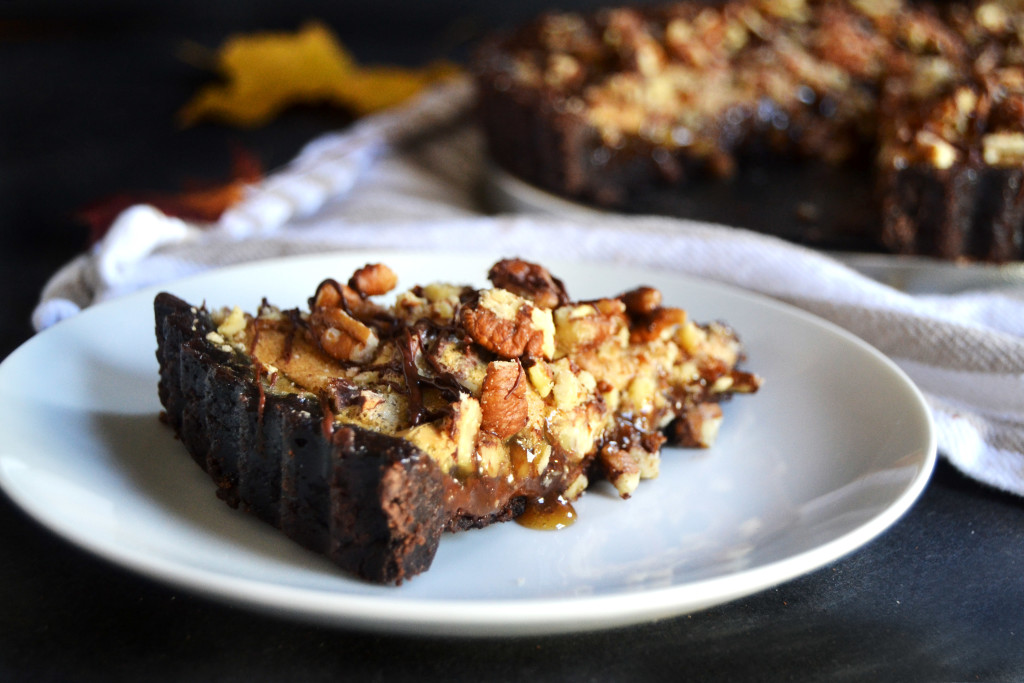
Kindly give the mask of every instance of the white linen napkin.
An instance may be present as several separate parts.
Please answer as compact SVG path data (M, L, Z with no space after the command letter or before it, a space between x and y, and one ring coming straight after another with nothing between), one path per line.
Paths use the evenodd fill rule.
M310 143L291 164L251 189L247 198L212 225L188 224L144 205L125 210L99 244L58 271L44 289L32 322L41 330L99 301L218 266L292 254L375 248L502 252L540 260L583 260L649 265L733 284L789 302L848 329L893 359L925 392L936 422L940 453L967 475L1000 489L1024 496L1024 287L1016 286L940 295L911 295L870 279L826 255L750 231L678 219L591 213L573 217L544 215L487 215L482 201L487 165L483 143L471 120L472 86L462 79L433 89L405 106L363 120L345 132L327 135Z

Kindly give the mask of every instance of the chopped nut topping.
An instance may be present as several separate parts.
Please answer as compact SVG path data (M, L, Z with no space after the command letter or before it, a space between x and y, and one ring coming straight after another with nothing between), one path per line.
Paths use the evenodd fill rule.
M900 0L851 0L851 5L867 16L877 20L886 19L898 13L901 8L901 4Z
M439 371L451 376L460 386L474 394L479 394L486 374L487 364L480 356L476 349L469 345L450 338L439 338L428 354L428 361Z
M231 338L246 327L246 319L241 308L236 305L227 317L218 325L217 332L225 338Z
M677 329L687 323L687 317L685 311L675 308L657 308L646 315L637 317L636 322L631 330L630 339L632 343L643 343L661 339L665 339L673 335Z
M611 443L602 448L598 456L604 470L605 474L623 498L628 498L635 490L639 484L641 478L640 465L636 457L628 450L621 449L617 444Z
M620 297L626 307L628 313L634 316L648 315L652 313L661 306L662 298L661 292L654 288L644 286L625 293Z
M325 304L314 308L310 316L310 324L322 349L330 356L337 359L358 362L369 360L377 349L379 340L375 332L370 328L344 311L341 307L332 307ZM335 287L322 287L320 292L339 292ZM323 297L317 295L317 302L334 300L327 295Z
M541 398L545 398L552 392L554 385L554 377L553 372L546 362L538 361L531 365L527 371L528 376L534 389Z
M563 494L563 496L566 500L571 501L576 500L583 492L587 488L589 484L588 478L584 474L580 474L569 486Z
M381 310L378 306L364 297L350 285L341 284L334 280L325 280L318 288L310 303L311 310L330 308L340 308L358 319L371 318Z
M937 135L927 130L922 130L917 133L915 141L924 152L926 158L935 168L948 169L957 161L959 155L955 147Z
M766 13L779 18L797 22L806 22L810 17L810 10L805 0L758 0L757 4L759 8Z
M1010 17L1005 8L999 2L986 2L979 5L975 10L975 19L983 28L994 33L1002 33L1006 31L1010 28Z
M759 388L760 378L735 369L740 347L731 331L720 325L695 326L681 309L663 307L660 291L640 287L619 297L572 303L562 283L538 265L514 259L498 262L489 273L495 287L482 290L434 283L398 294L387 309L367 300L393 287L393 272L380 264L361 268L345 285L327 279L311 299L309 314L262 305L256 318L225 310L215 314L221 330L208 332L209 343L250 354L265 392L305 393L317 396L332 424L351 424L406 439L433 460L452 481L454 513L472 521L494 514L495 497L556 495L572 501L583 492L592 465L612 482L623 497L630 496L641 479L657 476L664 430L691 445L708 446L721 419L717 401Z
M986 135L982 138L983 158L988 165L999 167L1016 167L1024 164L1024 133L1008 133L993 133Z
M545 75L545 84L555 88L571 88L573 82L581 82L584 76L583 70L578 60L571 56L563 53L555 53L549 59Z
M675 422L675 438L682 446L698 448L709 448L714 444L721 426L723 415L720 405L715 403L702 403L691 409Z
M472 474L474 469L474 451L477 439L482 423L482 409L479 401L471 396L465 395L453 406L452 413L448 420L448 432L456 446L455 458L458 469L464 476Z
M849 161L871 148L884 178L914 166L946 171L977 160L1004 169L1019 164L1013 133L1024 132L1024 10L1018 5L985 0L963 6L903 0L850 0L846 2L735 0L725 3L678 2L651 8L626 7L587 14L547 14L540 29L526 26L495 53L508 59L491 61L507 82L518 74L546 73L548 84L543 100L586 130L588 143L573 142L603 170L642 164L645 172L615 176L585 166L559 180L538 176L532 180L567 195L614 206L629 206L656 173L668 184L686 184L692 176L727 177L734 173L744 148L765 148L783 158L817 158L833 164ZM539 86L532 80L514 83L522 91Z
M554 313L556 356L563 357L589 347L597 346L627 327L623 304L617 300L607 299L592 303L559 307Z

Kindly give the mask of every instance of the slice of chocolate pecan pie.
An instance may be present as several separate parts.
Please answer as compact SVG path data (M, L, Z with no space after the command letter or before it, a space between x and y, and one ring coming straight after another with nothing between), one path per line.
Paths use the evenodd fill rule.
M428 569L443 533L514 519L547 503L574 501L596 477L609 480L622 497L629 497L642 479L657 476L661 445L711 446L723 417L720 402L734 394L756 392L761 379L736 367L743 354L735 334L722 324L696 325L681 309L662 306L660 291L645 286L611 298L572 303L561 282L539 265L506 259L490 269L490 289L434 283L401 292L388 307L371 300L394 289L398 278L383 264L366 265L344 283L325 279L310 300L309 311L281 310L264 301L255 314L197 307L164 292L155 301L161 400L168 420L192 456L215 480L221 497L281 529L288 536L366 580L395 583Z

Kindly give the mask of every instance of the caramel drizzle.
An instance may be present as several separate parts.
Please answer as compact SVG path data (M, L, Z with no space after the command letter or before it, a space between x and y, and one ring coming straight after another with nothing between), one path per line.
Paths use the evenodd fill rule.
M254 359L253 367L255 378L255 383L258 391L257 418L257 424L262 434L262 429L266 400L266 394L263 382L263 365Z
M321 430L325 438L330 442L334 433L334 413L331 407L329 398L325 393L321 393L318 397L319 402L323 416L321 422Z

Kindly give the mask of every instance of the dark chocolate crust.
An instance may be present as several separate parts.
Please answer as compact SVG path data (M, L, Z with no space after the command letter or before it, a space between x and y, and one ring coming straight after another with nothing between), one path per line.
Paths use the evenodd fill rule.
M308 395L265 393L248 360L205 339L215 328L206 312L172 295L161 292L154 301L160 375L158 390L167 420L193 458L217 485L218 495L233 507L240 507L276 527L294 541L329 558L340 567L374 583L398 583L429 568L444 530L444 476L435 462L406 440L351 426L337 426L326 420L319 401Z
M1024 172L1020 169L1000 169L975 165L941 169L920 165L880 176L881 242L894 253L930 255L952 260L963 257L992 262L1006 262L1024 258Z

